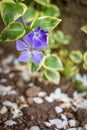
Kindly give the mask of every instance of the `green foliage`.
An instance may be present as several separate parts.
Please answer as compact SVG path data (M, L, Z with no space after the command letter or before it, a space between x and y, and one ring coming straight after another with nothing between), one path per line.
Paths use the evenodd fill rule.
M87 64L87 52L85 52L83 58L85 63Z
M87 34L87 25L86 25L82 27L81 30Z
M61 43L65 45L69 44L71 39L72 38L68 35L64 35L62 31L58 30L54 35L55 40L59 43Z
M50 3L50 0L33 0L39 4L46 6L47 5Z
M78 50L75 51L74 49L72 52L71 50L70 57L73 62L79 64L77 63L81 63L82 59L82 53Z
M44 16L42 17L40 17L34 21L31 25L32 28L37 28L35 27L39 26L43 29L49 30L53 30L61 21L62 20L54 17Z
M36 72L40 70L44 62L45 58L44 57L39 65L35 65L34 62L32 62L29 64L30 70L31 68L31 73L34 75Z
M15 22L10 23L6 28L5 26L5 28L0 35L0 40L3 41L11 41L16 40L22 37L25 33L24 27L20 24L22 23Z
M13 1L17 3L22 2L22 0L15 0Z
M57 55L48 55L48 57L47 55L45 59L44 66L45 68L51 70L63 70L63 66L61 61L58 57Z
M17 20L17 19L23 15L27 9L28 8L24 5L26 4L21 3L17 4L15 2L11 1L7 2L9 1L4 1L4 0L0 2L0 10L2 18L5 24L6 25L7 25L13 21Z
M50 16L59 17L60 15L60 11L58 7L54 5L50 4L47 5L49 6L44 6L42 10L42 14L46 16Z
M85 52L83 56L83 67L87 72L87 52Z
M86 71L87 69L87 51L83 56L80 50L73 50L69 52L69 50L64 47L71 42L71 37L68 35L63 35L65 34L61 31L60 30L54 31L53 30L61 21L61 19L57 17L61 16L60 15L60 11L59 8L55 5L51 4L50 0L2 0L0 3L0 13L5 24L5 28L3 30L0 35L0 40L3 41L12 41L17 40L21 38L26 34L33 30L38 26L40 26L42 29L47 30L49 31L48 36L49 34L48 40L49 48L43 50L44 55L45 55L43 59L39 65L35 65L32 61L32 59L28 64L28 66L31 71L32 74L34 75L37 71L41 70L43 72L43 76L46 81L56 83L54 84L58 84L60 80L60 74L61 74L69 78L71 78L77 74L82 66L83 64L83 67ZM81 30L87 33L87 25L86 25L82 27ZM18 22L18 18L22 18L21 23L17 22L16 23L16 19ZM27 22L32 23L30 24L32 25L28 26Z
M53 70L46 70L45 72L45 76L49 81L54 83L57 84L58 84L60 80L60 76L59 72L57 72Z
M27 22L33 21L33 20L37 18L39 14L37 10L36 11L33 7L29 7L25 13L24 16L25 17Z
M84 70L86 70L87 72L87 63L84 62L83 65Z

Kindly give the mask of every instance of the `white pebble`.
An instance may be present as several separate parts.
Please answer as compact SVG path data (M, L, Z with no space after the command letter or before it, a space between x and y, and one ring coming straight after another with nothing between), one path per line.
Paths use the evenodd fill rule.
M44 102L43 99L42 99L39 97L34 97L33 99L35 103L40 104Z
M87 130L87 123L84 127L86 130Z
M59 88L58 87L55 91L55 92L57 95L61 94L61 89Z
M48 122L44 122L44 123L47 127L51 127L52 124Z
M50 99L51 98L54 100L58 99L57 98L57 97L55 93L51 93L50 95Z
M18 123L12 120L9 120L4 123L8 126L11 126L15 124L16 124Z
M29 87L33 87L34 85L34 83L32 82L28 84Z
M76 123L77 122L73 119L71 119L70 121L69 119L69 124L71 127L75 127Z
M68 120L66 116L63 114L61 114L61 119L64 120Z
M76 130L82 130L82 127L78 127L78 129Z
M25 70L24 71L23 70L21 74L22 76L25 81L29 81L30 80L30 76L29 71Z
M63 110L61 107L57 106L55 108L56 113L60 113L64 111Z
M53 125L56 125L57 128L63 128L64 126L62 120L58 119L53 119L48 121Z
M17 108L17 104L15 103L13 103L11 102L7 100L3 102L3 105L8 107Z
M67 124L68 126L68 121L66 120L64 120L63 123L63 128L66 129Z
M3 106L0 112L0 114L3 114L7 112L7 110L8 112L7 107Z
M46 92L42 91L38 93L38 96L41 97L45 97L46 96Z
M37 126L31 126L29 130L39 130L41 129Z
M48 101L50 103L52 103L54 101L51 97L47 96L46 95L45 100Z
M87 106L87 100L86 100L82 102L81 102L78 107L83 108L85 108L86 110Z
M75 128L68 128L70 129L66 129L69 130L78 130Z

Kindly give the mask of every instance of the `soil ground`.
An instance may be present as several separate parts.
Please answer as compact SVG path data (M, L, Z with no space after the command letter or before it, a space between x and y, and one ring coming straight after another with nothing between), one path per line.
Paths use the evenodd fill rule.
M44 124L44 122L49 122L49 120L54 119L61 119L61 114L65 115L67 117L68 121L71 119L75 120L76 123L74 127L72 125L72 127L68 124L65 129L74 128L74 129L71 130L75 130L77 127L77 130L79 130L79 126L81 129L81 130L85 130L84 127L87 123L87 109L79 108L75 111L71 108L65 107L61 113L56 113L55 108L57 106L61 106L61 104L64 104L64 101L56 100L52 101L54 102L49 102L46 100L45 99L46 94L47 96L54 92L57 88L61 89L62 93L67 95L69 98L73 99L73 95L76 90L76 85L65 79L61 79L61 81L59 85L49 84L45 84L40 76L40 74L35 75L35 77L31 77L27 72L29 71L21 67L17 62L17 55L13 54L15 53L11 54L10 52L5 52L1 47L0 52L0 87L6 89L4 88L8 88L8 86L12 87L10 88L15 91L15 94L11 94L10 90L6 90L6 91L1 89L0 96L0 110L2 110L3 106L5 106L7 110L4 114L4 112L0 114L0 130L29 130L31 126L37 126L42 130L57 130L56 128L56 126L54 125L52 125L49 127ZM13 118L13 114L14 114L12 106L7 105L9 106L3 105L6 102L4 101L8 101L12 103L16 103L17 107L17 109L20 109L22 114L17 117ZM39 104L33 99L36 97L39 97L44 101ZM7 122L8 120L12 120L16 122L16 124L12 125L6 124L6 120ZM42 97L38 96L39 91L40 92L45 92L45 95ZM84 97L85 101L87 99L86 94ZM62 130L65 128L60 128L58 130Z

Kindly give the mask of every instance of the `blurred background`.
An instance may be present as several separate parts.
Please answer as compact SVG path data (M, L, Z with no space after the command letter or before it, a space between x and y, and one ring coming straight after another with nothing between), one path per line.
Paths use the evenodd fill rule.
M63 34L68 34L72 36L72 39L71 44L68 45L68 48L71 49L81 49L83 51L87 50L86 39L87 41L87 35L80 30L80 28L86 24L87 24L87 0L51 0L51 2L58 6L61 12L61 16L59 17L63 20L62 21L58 27L58 29L60 29L65 33ZM4 43L3 46L3 48L7 51L11 51L15 53L16 49L15 48L15 43ZM0 16L0 33L4 27L3 21L2 20ZM2 43L0 43L0 47L2 47ZM8 46L8 50L7 49Z

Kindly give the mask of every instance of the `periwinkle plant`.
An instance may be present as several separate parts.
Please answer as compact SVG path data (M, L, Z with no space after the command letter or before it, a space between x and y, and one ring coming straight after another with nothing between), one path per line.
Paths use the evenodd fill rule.
M59 71L63 70L63 66L61 61L57 55L50 52L50 48L49 43L50 45L49 35L52 31L61 21L61 19L57 18L60 14L60 10L54 5L50 3L50 0L42 1L44 0L34 0L29 2L28 0L2 0L0 3L0 12L4 23L6 27L3 30L0 35L0 40L3 41L16 41L16 46L17 50L21 52L21 54L18 59L20 63L21 62L27 63L25 65L29 66L29 68L32 74L33 74L41 69L42 69L43 73L43 78L44 76L47 81L55 82L54 83L58 84L60 79L60 75Z
M58 84L60 80L60 73L65 76L69 78L73 77L75 75L79 72L81 66L83 63L83 67L87 70L87 52L83 55L80 50L73 50L69 52L65 47L66 45L70 43L71 37L67 35L64 35L61 30L53 31L53 30L61 21L62 20L58 18L60 15L60 11L58 7L52 4L50 0L4 0L0 1L0 13L2 18L5 25L5 27L1 33L0 36L0 41L6 41L10 42L11 41L15 41L17 50L21 52L21 53L18 59L19 61L20 62L27 63L23 65L27 65L33 75L38 71L41 69L41 70L43 74L43 79L48 82L52 82L56 84ZM82 30L87 33L87 26L83 26Z

